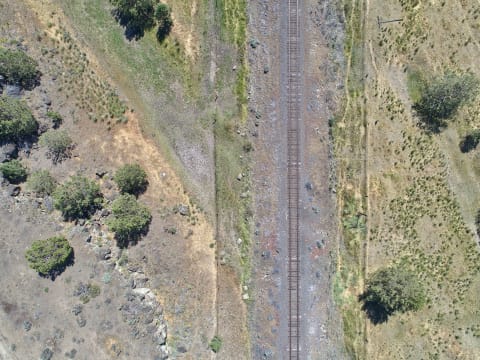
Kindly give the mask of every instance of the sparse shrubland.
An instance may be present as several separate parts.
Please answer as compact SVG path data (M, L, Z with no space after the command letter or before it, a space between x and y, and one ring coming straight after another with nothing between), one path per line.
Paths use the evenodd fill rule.
M37 134L38 124L27 105L22 101L5 96L0 96L0 142L12 142L19 141Z
M426 301L424 288L414 273L402 266L394 266L392 267L380 269L373 273L367 281L366 290L361 297L364 303L364 308L373 323L383 322L387 320L389 316L397 312L402 313L409 311L415 311L421 309L424 305Z
M57 186L57 182L53 176L52 176L48 170L40 170L32 173L28 178L26 185L27 189L35 193L40 196L49 195L53 193Z
M148 184L147 175L145 171L137 164L127 164L117 170L115 174L114 179L119 189L122 193L126 193L136 195L143 193L146 189Z
M147 207L137 202L136 198L130 194L122 195L112 203L112 217L106 222L115 235L119 247L126 247L131 242L135 242L143 235L147 232L149 224L151 220L151 214Z
M53 163L57 163L71 156L71 150L73 146L73 141L65 130L50 130L45 133L41 135L39 141L40 145L47 148L47 156L52 159Z
M0 47L0 73L5 79L7 83L20 85L24 88L31 89L38 83L40 75L38 68L38 63L30 57L25 52L18 50L12 50Z
M27 169L22 165L21 160L15 159L10 161L0 164L0 171L5 179L7 179L10 183L17 184L22 182L26 180L27 174Z
M62 236L57 236L42 240L37 240L33 242L30 248L26 251L25 255L30 267L41 275L54 277L63 271L72 259L73 257L73 249L67 240Z
M55 208L61 211L66 220L72 220L82 218L87 218L99 208L100 208L103 201L99 186L94 182L82 176L72 176L67 182L59 186L53 193L54 204Z
M446 121L454 116L460 106L473 98L477 92L479 81L473 75L468 73L460 75L449 72L442 76L437 77L427 84L419 100L415 102L413 107L425 125L430 129L437 132L441 127L448 125Z

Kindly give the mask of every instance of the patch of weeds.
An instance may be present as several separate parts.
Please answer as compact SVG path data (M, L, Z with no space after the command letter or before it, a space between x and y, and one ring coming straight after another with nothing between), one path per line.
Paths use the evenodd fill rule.
M222 339L217 335L213 337L209 344L210 349L215 353L218 353L222 346Z

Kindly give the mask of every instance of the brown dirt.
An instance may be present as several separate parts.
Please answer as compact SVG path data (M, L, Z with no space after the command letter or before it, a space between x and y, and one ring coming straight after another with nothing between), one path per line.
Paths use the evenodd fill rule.
M41 149L33 149L29 157L21 153L25 163L33 170L47 167L60 182L76 172L94 179L96 170L104 170L109 173L100 181L105 194L111 194L111 176L117 167L125 163L139 162L149 175L149 189L139 199L151 208L153 218L148 235L124 252L128 254L128 264L125 268L117 267L110 261L99 261L94 253L102 247L112 248L113 260L120 255L110 234L103 226L99 236L94 236L91 244L85 243L80 231L74 224L62 222L59 213L47 214L41 206L35 206L35 199L26 194L14 199L2 193L1 201L0 226L4 229L0 238L0 248L4 249L0 258L0 266L9 276L2 277L1 285L5 291L0 300L3 305L0 311L0 358L36 359L45 345L53 349L58 356L74 348L79 351L76 358L89 360L94 353L96 359L111 358L111 351L120 352L119 358L153 358L154 346L146 341L133 339L129 333L133 330L122 321L118 308L123 300L132 275L144 274L148 279L146 284L154 290L163 307L168 326L168 344L174 359L208 359L214 355L207 346L216 331L216 278L214 230L210 219L193 203L180 179L151 139L145 137L134 114L130 112L128 125L118 125L109 131L106 125L89 121L86 114L75 105L76 98L67 98L52 79L52 73L57 70L58 57L53 56L49 61L41 61L42 85L26 95L27 103L34 104L46 93L52 100L52 107L64 115L63 128L67 130L76 144L72 158L54 166ZM71 241L75 251L75 263L53 282L40 277L28 268L23 256L24 250L33 240L60 233L66 235ZM52 46L47 36L38 43L36 35L46 29L50 8L28 2L30 9L22 2L2 3L2 16L10 20L2 23L2 36L22 38L32 56L41 59L40 46ZM80 329L70 308L79 300L72 296L73 287L80 281L93 281L101 286L101 296L85 306L86 326ZM184 217L172 211L179 203L190 206L191 215ZM92 54L84 49L97 71L97 76L103 79L105 73ZM29 319L33 322L33 329L27 333L23 328L23 321ZM113 330L102 330L101 323L108 320L113 324ZM163 229L174 226L178 229L175 235L167 234ZM181 345L187 349L187 353L178 353L177 348ZM102 282L107 273L111 278L110 283ZM56 327L62 331L61 339L55 331ZM112 348L113 342L117 342L119 346Z

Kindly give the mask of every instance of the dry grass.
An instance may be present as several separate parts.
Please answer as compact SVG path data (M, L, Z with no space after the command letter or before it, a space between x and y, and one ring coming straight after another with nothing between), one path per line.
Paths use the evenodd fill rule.
M428 290L429 304L417 313L393 316L388 322L375 326L367 324L368 344L364 353L357 347L357 357L381 359L425 358L430 359L476 359L480 345L478 295L480 284L480 256L473 224L474 214L480 206L480 189L474 163L477 159L475 152L467 155L459 153L459 137L480 126L479 107L476 102L462 109L452 122L448 130L438 135L431 135L421 130L411 108L412 100L419 94L418 80L447 70L458 71L470 70L480 76L478 63L479 47L478 41L480 8L475 1L452 1L428 2L403 0L399 2L366 1L365 45L368 50L364 72L365 89L367 174L368 213L365 262L367 275L382 266L403 261L414 269L425 283ZM362 141L357 134L342 131L337 141L339 148L343 149L346 141ZM378 30L377 16L383 19L403 18L403 22L384 25ZM351 168L351 159L340 163L340 169L347 174ZM350 332L346 334L353 343L360 333ZM342 178L344 194L352 186ZM361 281L357 281L355 289L361 292ZM349 123L347 117L343 129L349 129ZM351 230L345 226L346 240Z

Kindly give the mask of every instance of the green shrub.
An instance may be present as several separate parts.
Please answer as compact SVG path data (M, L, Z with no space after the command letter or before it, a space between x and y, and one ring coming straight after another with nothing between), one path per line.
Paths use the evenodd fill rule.
M114 180L122 193L127 193L137 195L145 191L148 184L147 175L145 171L137 164L128 164L118 169L114 177Z
M38 82L40 74L37 68L39 64L25 53L26 52L15 50L11 50L0 47L0 75L4 76L7 83L20 85L27 89L32 89Z
M469 152L473 150L477 147L480 142L480 130L477 129L466 135L462 140L459 145L460 149L463 153Z
M57 182L49 172L48 170L40 170L32 173L28 178L26 185L27 185L27 189L41 196L48 195L52 194L57 186Z
M222 340L218 335L214 336L209 345L210 349L215 353L218 353L221 348L222 344Z
M173 25L173 21L171 15L171 11L169 6L161 3L157 7L155 11L155 18L157 21L158 26L157 33L157 39L162 42L169 34Z
M452 73L448 73L441 77L438 77L426 85L419 100L415 102L413 107L424 123L430 130L438 131L440 127L446 126L446 120L453 116L461 105L470 100L476 95L479 82L472 74L468 74L459 75Z
M81 218L87 218L98 209L101 208L102 201L102 197L99 186L93 181L81 176L73 176L66 183L57 187L53 194L54 204L55 208L61 211L65 219L69 220Z
M403 313L409 311L415 311L421 309L426 301L425 292L422 284L414 273L401 265L392 267L381 269L372 274L366 283L366 292L360 297L365 303L367 309L375 309L377 315L381 315L386 321L386 317L397 312Z
M40 274L44 276L55 276L63 271L64 269L73 258L73 249L65 238L61 236L57 236L43 240L37 240L32 243L31 247L27 250L25 255L30 267L35 270Z
M53 127L56 128L63 122L63 118L58 112L52 111L47 111L46 115L51 119L53 123Z
M5 179L7 179L10 183L17 184L24 181L27 176L27 170L22 164L19 160L16 159L0 164L0 171Z
M71 156L71 150L73 146L73 141L65 130L49 130L40 136L39 142L41 146L47 147L47 156L52 159L53 163L61 162L63 160Z
M115 200L112 205L112 217L106 222L115 235L117 243L120 247L125 247L131 242L136 242L140 236L146 233L151 219L151 214L147 207L141 204L139 204L134 196L126 193Z
M5 96L0 96L0 142L9 141L17 141L36 134L38 128L38 124L27 105L22 101Z

